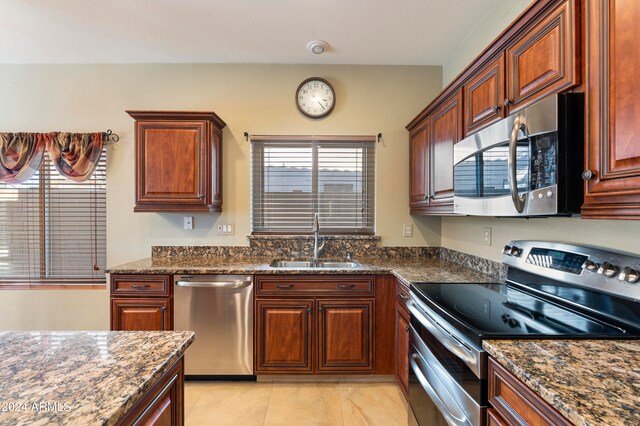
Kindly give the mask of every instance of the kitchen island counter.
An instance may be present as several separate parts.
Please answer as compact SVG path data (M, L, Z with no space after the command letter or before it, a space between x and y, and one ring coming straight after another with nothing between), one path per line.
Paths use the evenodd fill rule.
M640 425L640 397L638 391L640 384L640 340L485 340L483 344L484 349L502 365L575 425L583 426L610 425Z
M103 425L115 424L125 416L165 374L181 363L184 352L194 339L194 334L189 331L177 332L0 332L0 425L39 425L62 424ZM170 401L175 404L183 401Z

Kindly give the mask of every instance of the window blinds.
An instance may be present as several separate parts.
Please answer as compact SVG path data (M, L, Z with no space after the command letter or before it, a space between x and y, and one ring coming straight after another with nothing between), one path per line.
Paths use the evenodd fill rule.
M106 150L103 150L96 170L91 178L80 183L67 180L56 170L47 153L39 170L30 180L19 185L0 184L0 285L11 285L33 287L52 285L75 286L82 285L105 284L106 240Z
M253 137L251 152L251 181L252 195L251 221L253 233L308 233L312 231L314 213L319 213L321 233L346 234L373 234L375 219L375 137L330 137L316 138L292 137Z

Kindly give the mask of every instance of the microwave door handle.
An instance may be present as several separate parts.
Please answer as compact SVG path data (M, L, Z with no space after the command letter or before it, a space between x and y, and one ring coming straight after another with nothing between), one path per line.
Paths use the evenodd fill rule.
M511 133L511 137L509 143L509 150L508 165L509 173L508 178L511 196L514 206L519 214L524 211L526 196L520 196L518 192L517 183L517 169L516 171L518 131L522 130L528 138L528 133L526 125L526 120L525 116L518 114L514 121Z

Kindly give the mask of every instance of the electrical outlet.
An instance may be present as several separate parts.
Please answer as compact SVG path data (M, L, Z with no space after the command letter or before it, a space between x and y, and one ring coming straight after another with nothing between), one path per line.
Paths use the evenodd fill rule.
M185 216L184 219L184 229L187 230L193 229L193 217L191 216Z
M403 236L406 237L412 237L413 231L413 224L409 223L404 223L403 226Z
M233 235L234 233L234 224L218 224L216 228L216 234L221 235Z
M490 227L484 227L483 230L484 241L484 245L489 246L493 245L492 244L492 228Z

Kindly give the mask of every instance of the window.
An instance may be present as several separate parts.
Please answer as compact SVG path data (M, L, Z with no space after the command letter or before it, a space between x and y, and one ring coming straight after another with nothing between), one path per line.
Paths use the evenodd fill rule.
M314 213L319 213L321 232L337 234L374 234L375 182L375 137L280 137L254 136L252 140L251 201L252 233L308 233L312 231Z
M0 184L0 285L7 287L31 287L36 288L49 286L82 287L105 284L106 238L106 154L104 149L96 170L91 178L81 183L73 182L60 175L46 153L41 167L29 181L19 185Z

